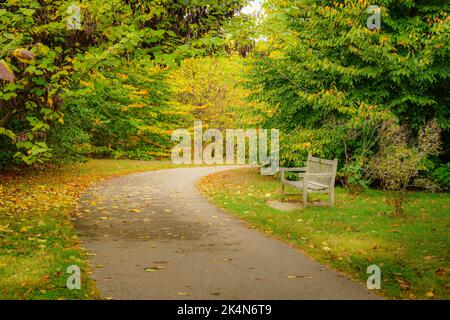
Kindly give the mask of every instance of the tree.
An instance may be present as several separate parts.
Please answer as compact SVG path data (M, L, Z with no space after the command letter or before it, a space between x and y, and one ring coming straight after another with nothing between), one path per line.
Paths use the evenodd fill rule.
M262 103L249 102L248 97L253 91L244 87L249 66L245 65L246 59L233 55L218 57L193 58L184 60L179 68L170 73L169 82L174 95L171 103L178 112L185 115L185 127L192 127L194 120L201 120L205 122L205 126L221 130L239 128L246 128L253 127L261 122L264 114L268 112L266 105Z
M25 0L21 1L7 0L0 3L0 45L2 49L0 53L0 162L2 166L11 162L12 154L17 161L29 164L47 160L51 154L46 142L47 131L56 123L63 123L64 105L73 90L80 88L81 81L86 80L97 70L108 72L132 60L150 56L156 65L174 65L185 57L213 52L221 45L221 25L242 6L243 0L183 1L135 1L105 0L83 1L78 4L80 16L68 21L69 14L75 13L72 1Z
M412 129L414 134L429 120L435 118L444 135L444 158L449 156L450 109L449 82L450 74L449 55L450 31L449 3L444 1L379 1L382 25L380 30L369 30L366 25L370 1L329 1L295 0L286 5L285 1L273 0L268 3L272 19L279 22L270 24L284 34L289 28L289 46L283 46L283 41L269 40L260 52L252 77L254 84L263 87L256 97L277 108L274 116L267 121L272 125L284 129L292 141L310 131L313 141L311 148L317 153L327 156L345 158L345 140L348 155L356 162L362 139L353 139L348 134L348 124L361 119L358 114L360 109L369 115L376 128L380 122L391 114ZM298 143L312 142L304 139Z
M170 135L172 130L179 127L184 117L177 114L169 104L170 93L166 79L168 73L167 68L155 65L151 59L142 58L133 60L117 69L98 71L92 74L88 81L81 81L79 89L71 91L64 108L65 124L59 124L51 129L47 140L54 148L55 155L59 158L99 157L145 159L167 156L171 145Z

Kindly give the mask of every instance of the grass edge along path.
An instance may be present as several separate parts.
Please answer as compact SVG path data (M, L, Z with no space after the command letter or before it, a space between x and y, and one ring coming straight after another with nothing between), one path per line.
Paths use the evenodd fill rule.
M96 299L100 298L94 282L89 277L91 268L87 261L89 253L82 248L71 220L76 215L77 207L76 203L80 195L95 184L109 178L138 172L179 167L168 161L99 160L90 160L84 163L67 164L60 167L49 167L41 172L11 173L0 174L0 300L5 299ZM69 290L66 286L67 279L70 275L65 271L69 265L78 265L81 270L81 290Z
M288 212L277 211L266 204L266 200L280 200L280 182L273 177L259 175L256 169L239 169L210 175L202 179L197 185L200 191L206 195L212 203L246 222L249 227L260 229L269 235L293 245L314 259L340 272L344 273L354 280L365 283L369 275L366 273L368 265L377 264L381 269L381 289L378 293L390 299L450 299L448 275L450 269L449 264L450 194L436 194L424 192L410 192L405 217L392 217L387 194L377 190L370 190L366 193L356 196L351 195L343 188L336 188L336 208L312 207L304 211L300 209ZM290 197L290 201L300 199L300 195ZM321 195L312 195L312 200L321 198ZM298 190L288 189L289 193L298 193Z

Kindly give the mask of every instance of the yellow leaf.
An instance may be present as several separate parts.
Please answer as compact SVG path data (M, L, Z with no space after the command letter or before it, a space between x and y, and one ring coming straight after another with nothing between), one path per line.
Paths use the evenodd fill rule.
M26 233L24 232L28 232L28 229L31 227L25 227L25 226L21 228L20 231L21 232Z
M10 81L10 82L15 80L15 77L7 63L2 60L0 60L0 80Z
M25 49L17 49L13 51L13 56L17 58L20 62L25 63L31 63L29 62L35 59L35 55L31 52Z

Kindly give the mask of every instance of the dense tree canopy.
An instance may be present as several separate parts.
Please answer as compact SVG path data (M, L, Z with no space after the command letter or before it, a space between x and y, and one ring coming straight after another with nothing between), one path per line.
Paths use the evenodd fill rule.
M450 101L449 89L450 81L450 18L448 14L450 4L446 1L396 1L386 0L377 2L381 9L381 30L371 30L365 25L369 16L367 9L372 3L368 1L324 1L297 0L293 1L269 1L267 8L271 18L267 20L268 42L260 45L253 76L254 84L263 86L257 97L275 107L276 111L268 123L284 129L287 135L285 146L290 152L283 154L287 162L300 161L309 151L328 157L338 157L349 162L363 162L375 151L373 145L383 119L394 117L415 132L434 117L444 132L445 152L444 159L449 157Z
M339 157L342 178L364 181L369 161L379 150L379 140L388 120L396 122L411 133L413 145L419 131L432 119L438 124L443 143L442 153L426 158L420 165L422 173L450 184L448 168L450 133L449 3L445 1L405 0L380 0L381 28L373 30L367 27L369 1L269 0L264 3L264 11L252 16L239 12L246 0L143 1L139 0L73 1L0 0L0 166L45 162L51 158L79 158L84 156L146 159L167 156L171 147L170 134L174 128L189 128L195 119L203 120L208 127L275 127L283 131L281 137L282 159L285 164L300 164L309 152L328 158Z
M72 116L74 109L69 99L78 90L83 89L83 81L89 81L94 73L107 75L134 61L151 60L154 65L171 66L187 57L212 53L222 45L224 36L221 25L243 6L242 0L187 1L122 1L118 0L102 1L81 1L74 10L72 1L27 0L23 1L8 0L0 2L0 44L2 48L0 58L0 160L3 165L10 163L13 155L17 162L31 163L44 161L51 156L50 149L46 142L47 132L57 123L63 124L66 105ZM97 92L100 96L105 97L105 90L116 90L105 87ZM144 77L144 70L134 70ZM78 9L80 18L72 16ZM89 103L89 108L93 109L97 105ZM79 21L80 27L75 26Z
M175 109L185 114L186 127L192 127L195 119L204 121L206 126L222 130L238 128L252 128L257 127L263 122L269 111L268 106L262 103L248 101L248 97L256 90L244 88L249 67L245 64L246 60L236 55L212 58L210 57L186 59L179 68L170 73L169 82L173 96L171 103Z

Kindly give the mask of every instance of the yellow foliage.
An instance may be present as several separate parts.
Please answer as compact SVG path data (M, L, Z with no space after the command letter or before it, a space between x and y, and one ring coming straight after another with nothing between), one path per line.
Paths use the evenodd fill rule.
M191 58L184 60L179 68L171 72L168 78L172 91L175 92L175 98L172 104L177 114L193 114L187 121L186 126L190 127L195 119L204 121L204 128L208 127L221 129L230 128L245 128L254 126L262 120L264 114L268 112L268 107L262 103L248 102L247 98L253 91L244 87L245 75L249 67L243 64L242 58L235 56L228 57L204 58Z
M143 90L139 90L141 91L134 92L134 94L139 95L147 95L149 93L147 89L146 91L145 89Z
M89 81L87 82L82 80L81 79L80 84L87 87L93 87L93 83Z

